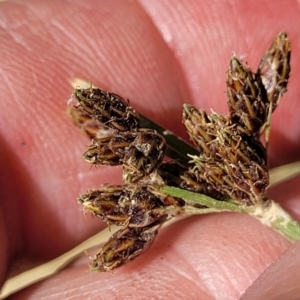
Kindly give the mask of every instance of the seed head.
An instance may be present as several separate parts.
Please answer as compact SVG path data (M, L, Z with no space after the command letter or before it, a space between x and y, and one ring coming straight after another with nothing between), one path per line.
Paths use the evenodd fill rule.
M262 58L259 64L258 70L257 72L261 78L264 86L267 93L268 101L272 107L272 111L274 111L283 93L286 92L287 83L289 78L290 72L290 59L291 49L290 42L286 33L282 31L276 38L269 48L265 53Z
M90 212L93 215L100 218L109 224L114 224L118 226L135 227L143 227L159 221L163 222L176 214L180 213L180 211L182 204L174 199L168 199L168 197L164 195L156 195L145 186L121 185L112 186L104 185L98 189L89 191L85 194L80 195L78 198L78 202L82 204L86 212Z
M247 130L238 124L233 122L230 116L222 116L215 113L208 115L202 111L196 112L196 109L190 105L184 107L183 123L188 124L187 128L189 133L193 140L201 151L199 156L193 156L195 167L190 172L194 173L196 179L188 173L182 176L183 180L182 186L199 189L202 193L213 194L218 198L230 198L234 200L238 203L244 203L249 205L261 202L264 198L265 192L269 182L269 178L266 163L266 157L264 148L258 138Z
M135 182L139 180L143 177L148 175L157 168L159 167L163 160L166 148L166 143L164 138L153 130L141 130L138 134L134 141L126 148L126 150L123 161L123 178L126 183L131 183Z
M239 60L234 56L231 60L227 75L227 101L232 121L240 125L251 133L256 134L264 123L266 122L267 115L266 102L266 93L260 77L252 72L246 63Z
M112 235L95 256L94 260L90 266L90 270L96 272L103 272L111 270L121 266L134 259L149 249L153 242L157 234L160 224L152 224L151 226L139 228L123 228L118 231Z
M74 91L74 96L78 101L80 105L87 115L109 127L118 131L128 131L137 129L139 122L140 118L138 113L130 106L128 101L126 101L121 97L119 95L102 90L98 88L83 88L85 89L76 88Z

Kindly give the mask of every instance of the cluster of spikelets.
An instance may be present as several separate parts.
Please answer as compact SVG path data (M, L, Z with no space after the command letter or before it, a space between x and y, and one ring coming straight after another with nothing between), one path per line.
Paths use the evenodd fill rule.
M71 120L92 139L91 145L83 155L84 159L91 164L122 165L124 185L103 185L77 197L85 210L100 218L109 224L114 224L122 227L102 247L96 255L91 266L91 271L107 271L122 265L138 256L150 247L161 225L171 218L184 214L187 205L183 200L162 194L157 187L163 185L171 185L207 195L219 200L228 201L243 205L261 204L265 201L266 189L269 183L266 150L260 139L261 134L266 131L264 143L268 142L271 115L286 89L290 71L290 44L286 34L281 32L262 58L257 71L253 73L247 64L235 57L231 59L227 77L227 101L229 109L229 115L209 114L190 105L184 105L183 120L192 141L199 151L199 155L193 156L191 165L187 166L176 160L164 160L168 146L163 136L152 129L140 128L140 115L130 106L129 102L117 95L97 88L75 89L73 94L78 104L69 110Z
M163 162L167 146L164 138L154 130L139 127L140 116L124 99L117 95L97 88L88 88L86 89L75 89L74 96L80 105L70 108L69 114L73 122L87 134L92 140L88 150L83 154L83 158L91 164L96 165L103 164L112 166L121 165L123 169L123 175L124 185L104 185L79 196L78 200L83 206L85 210L102 219L110 225L113 224L121 227L98 252L91 266L91 270L98 271L111 270L131 260L148 249L157 234L158 229L164 222L173 217L184 213L184 202L180 199L176 199L154 191L156 185L167 185L179 186L183 181L179 176L189 169L176 161Z
M266 150L260 140L260 135L265 131L265 142L268 144L271 113L275 110L282 95L285 92L290 71L290 44L286 34L281 32L262 58L257 71L253 73L246 62L240 61L237 57L232 57L227 74L227 101L229 109L229 115L219 115L215 113L208 115L204 111L200 111L189 105L184 105L184 115L183 119L191 139L201 152L200 157L193 157L195 165L194 171L197 175L198 180L203 180L210 184L215 189L221 192L225 198L228 197L237 203L241 202L249 205L262 203L265 199L266 191L269 181Z

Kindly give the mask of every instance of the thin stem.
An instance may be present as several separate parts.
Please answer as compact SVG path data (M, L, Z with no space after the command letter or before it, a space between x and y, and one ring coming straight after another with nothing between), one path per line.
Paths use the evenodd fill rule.
M230 211L237 212L245 212L246 208L246 207L242 205L238 205L230 202L216 200L206 195L192 192L178 188L169 186L163 186L160 188L160 192L167 194L174 197L178 197L185 200L186 204L192 206L197 206L201 205L214 210L214 212Z
M300 238L300 224L295 220L277 203L269 199L264 207L256 206L254 210L249 212L249 214L259 220L262 224L272 228L278 232L290 241L294 242Z
M185 216L198 215L205 214L227 212L232 212L232 210L228 209L217 210L213 208L195 208L197 207L187 205L184 210L184 214Z
M264 205L254 205L250 206L240 205L224 201L219 201L205 195L192 192L169 186L164 186L160 188L160 192L167 194L174 197L178 197L184 199L187 205L185 211L185 215L191 215L211 213L222 212L237 212L249 214L259 220L262 224L272 228L289 240L293 242L300 238L300 224L295 220L277 203L269 199ZM205 206L205 208L197 208L198 205Z

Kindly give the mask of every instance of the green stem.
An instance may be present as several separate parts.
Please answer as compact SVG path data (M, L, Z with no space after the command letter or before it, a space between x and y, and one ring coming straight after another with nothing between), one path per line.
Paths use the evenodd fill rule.
M163 186L159 189L162 193L167 194L174 197L178 197L185 200L186 204L191 206L200 205L210 208L214 210L214 212L230 211L239 212L244 212L245 208L244 206L231 203L226 201L222 201L216 200L210 197L203 194L196 193L181 189L176 187L167 186Z
M291 241L294 242L300 238L300 224L295 220L277 203L269 199L264 207L258 206L252 211L248 214L259 220L262 224L272 228Z
M191 192L174 187L166 186L161 186L160 192L174 197L178 197L186 201L185 215L190 215L223 212L234 212L245 213L259 220L262 224L272 228L289 240L293 242L300 238L300 224L296 221L286 212L283 209L279 204L271 200L266 201L263 206L261 205L254 205L250 206L240 205L224 201L219 201L205 195ZM205 206L204 208L197 208L198 205Z

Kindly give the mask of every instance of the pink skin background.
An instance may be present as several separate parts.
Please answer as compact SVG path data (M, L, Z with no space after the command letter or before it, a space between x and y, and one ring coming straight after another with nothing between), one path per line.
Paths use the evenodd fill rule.
M0 76L1 80L0 143L1 176L0 181L0 278L3 283L8 275L56 257L106 226L102 221L83 215L81 206L76 203L77 195L105 183L121 183L121 168L92 168L80 158L89 142L70 122L66 115L67 102L73 90L67 81L75 77L84 78L103 88L108 89L129 99L136 109L187 139L181 120L182 103L191 103L197 107L222 113L227 113L225 77L230 58L234 52L237 56L244 56L255 71L260 58L277 34L283 30L287 31L292 43L292 72L288 89L273 117L269 157L271 167L300 160L300 107L299 103L300 37L300 6L298 1L249 1L189 0L185 1L149 0L132 1L126 0L86 0L63 1L29 0L25 1L9 1L0 3ZM300 292L300 242L292 244L278 234L247 215L226 213L191 217L161 231L151 249L133 262L113 272L103 274L87 273L88 256L84 255L57 275L15 294L11 299L159 299L298 299ZM294 217L300 221L300 182L299 177L269 190L269 196L280 203Z

